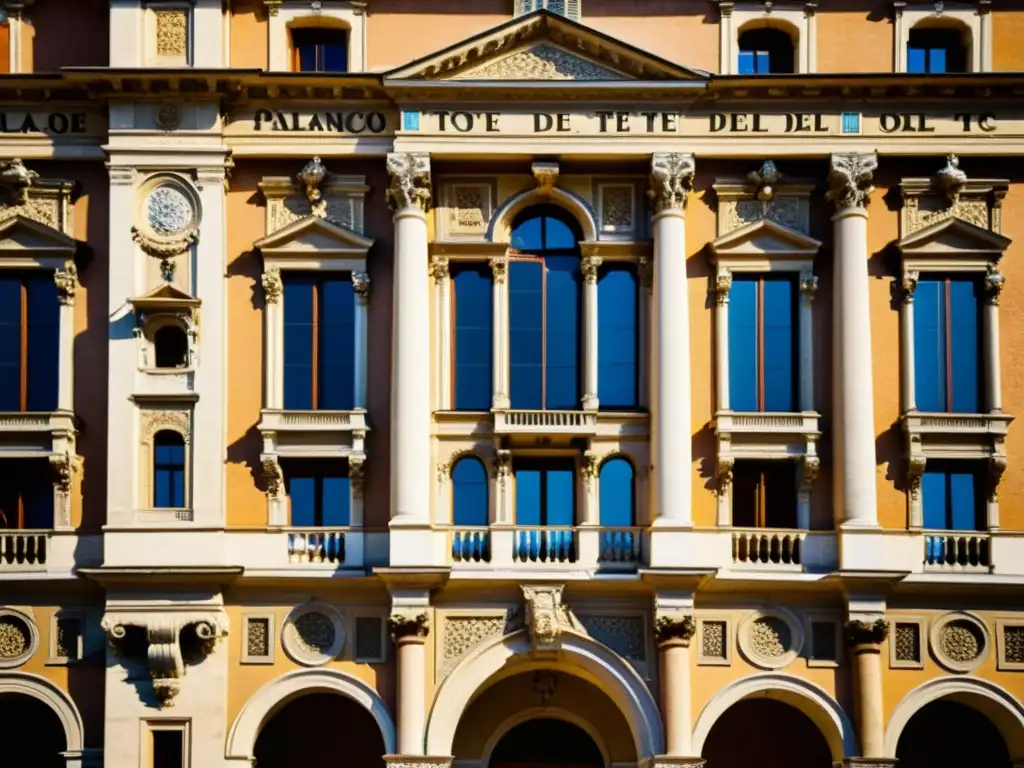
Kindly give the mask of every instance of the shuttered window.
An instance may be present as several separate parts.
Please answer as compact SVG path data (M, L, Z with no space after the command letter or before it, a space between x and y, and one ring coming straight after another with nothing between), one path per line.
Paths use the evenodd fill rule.
M796 291L792 279L758 276L734 276L729 296L729 401L731 409L737 411L764 411L785 412L794 410L796 374Z
M451 299L453 307L453 369L454 409L459 410L487 410L491 407L492 389L492 343L493 339L492 284L491 270L485 263L451 267Z
M933 277L919 280L914 293L914 353L916 406L920 411L976 413L980 411L981 369L980 358L980 284L972 279Z

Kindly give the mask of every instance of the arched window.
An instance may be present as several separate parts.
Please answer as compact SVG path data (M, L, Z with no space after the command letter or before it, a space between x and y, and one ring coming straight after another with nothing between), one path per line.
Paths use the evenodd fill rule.
M453 307L453 369L454 409L459 410L487 410L491 407L492 393L492 343L493 339L492 280L491 270L487 264L460 264L451 267L451 299Z
M600 524L605 527L630 527L635 525L635 497L633 468L629 461L621 457L614 457L604 462L600 468L599 479L600 492L599 497L599 514Z
M487 473L483 463L478 457L467 456L458 460L452 468L451 473L453 489L453 525L458 526L471 526L480 527L487 526L489 518L488 501L488 482Z
M153 507L158 508L180 508L185 506L185 445L183 437L178 432L163 430L156 434L154 441L153 466Z
M184 329L175 325L167 325L157 329L153 337L153 342L155 349L155 363L157 368L180 368L188 365L188 342L187 335Z
M739 39L738 74L778 74L795 72L795 61L793 40L785 31L775 28L760 27L740 32Z
M510 397L512 408L535 409L576 409L580 402L580 271L578 243L582 236L577 224L567 212L555 206L541 205L524 210L513 222L511 245L518 252L509 265Z
M598 281L598 391L601 410L630 409L638 406L638 301L636 268L629 264L613 264L601 269Z
M294 51L294 72L346 72L348 68L348 29L317 27L300 27L292 30L292 39Z
M966 30L960 27L938 27L927 26L910 29L907 50L907 73L966 73L968 69L968 47L965 42Z

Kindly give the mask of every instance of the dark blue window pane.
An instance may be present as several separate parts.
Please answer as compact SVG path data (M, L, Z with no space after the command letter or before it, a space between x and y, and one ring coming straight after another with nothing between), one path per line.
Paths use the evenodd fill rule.
M452 284L454 308L454 380L455 410L487 410L491 407L492 387L492 347L493 335L492 278L488 267L475 265L452 268Z
M976 479L974 473L962 471L950 471L949 476L950 515L947 527L951 530L975 530L977 525L978 495L975 485Z
M23 497L24 529L52 529L54 524L53 493L52 486L45 484L41 485L37 484L25 490Z
M340 39L332 41L326 42L322 46L322 70L328 72L343 72L347 71L348 63L348 48L344 33L340 33Z
M452 470L453 496L453 524L457 526L487 526L489 517L487 474L482 462L474 457L465 457L456 462Z
M756 72L755 55L754 51L742 51L739 52L738 65L738 74L753 74Z
M574 522L575 490L575 481L574 470L570 467L562 469L546 469L546 487L545 491L546 513L544 524L551 526L572 526Z
M21 321L22 303L22 282L17 276L0 278L0 411L18 411L22 409L21 390L22 325Z
M951 363L950 367L952 396L951 411L958 412L976 413L980 411L980 394L979 390L980 370L979 339L980 335L979 316L978 284L971 280L951 280L949 284L950 333Z
M303 72L310 72L317 71L317 59L316 55L317 49L316 43L308 39L302 39L302 36L296 35L295 45L299 58L299 70Z
M907 53L907 73L924 73L927 71L926 50L918 47L908 46Z
M316 526L316 477L295 477L289 479L289 495L291 510L291 526Z
M985 526L979 474L969 465L931 460L922 478L923 527L927 529L948 530L982 530Z
M537 261L513 261L509 267L510 383L512 408L529 409L539 409L543 407L543 291L544 269L542 263Z
M928 51L928 69L929 73L945 73L947 70L947 61L946 50L943 48L933 48Z
M580 400L579 385L579 259L574 256L550 256L545 259L547 267L547 336L546 367L547 381L545 407L551 409L578 409Z
M636 273L632 267L616 267L608 268L601 276L598 283L598 396L602 409L633 408L637 406L638 354L638 322Z
M737 411L758 411L758 398L757 319L758 311L757 302L758 280L734 276L729 295L728 327L729 339L729 399L731 409Z
M327 476L322 478L322 525L332 527L342 527L350 525L350 481L348 477Z
M766 74L772 71L770 64L770 54L766 51L756 51L756 62L755 69L757 74Z
M542 486L541 482L542 474L540 470L528 468L517 468L515 472L516 486L516 524L523 526L536 526L541 524L542 506Z
M354 406L354 374L355 362L354 336L355 306L352 282L347 278L331 278L322 280L320 300L320 345L318 351L319 372L318 383L318 408L330 410L351 410Z
M27 357L27 411L51 411L57 408L59 349L59 303L54 278L50 275L39 275L26 279L27 297L28 344Z
M550 250L575 249L577 242L577 238L575 234L568 224L560 219L548 216L544 218L544 245L545 249Z
M764 386L763 411L792 411L794 407L793 397L794 387L794 284L788 280L764 280L763 285L763 321L764 333L763 364Z
M311 277L298 275L287 275L284 281L283 297L284 307L284 408L303 410L313 408L313 389L314 301L315 284Z
M927 529L946 529L947 525L946 514L948 497L947 496L947 478L946 473L939 471L925 471L922 476L922 483L921 487L923 512L923 527Z
M922 411L940 412L946 410L946 391L945 296L945 283L940 280L920 280L914 292L914 345L915 393L917 408Z
M614 458L607 461L602 465L599 478L600 496L600 525L608 527L628 527L634 525L634 482L632 465L624 458Z
M527 219L515 226L511 238L511 246L523 252L532 253L543 249L544 245L542 228L543 218L539 216Z
M154 493L153 503L155 508L176 508L185 506L184 489L185 451L183 438L177 433L162 431L155 435L153 461Z

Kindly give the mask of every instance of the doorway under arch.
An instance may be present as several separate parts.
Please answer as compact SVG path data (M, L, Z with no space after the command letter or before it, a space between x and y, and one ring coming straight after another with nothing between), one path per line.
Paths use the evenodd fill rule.
M61 753L67 750L67 739L63 724L58 716L46 702L27 694L0 692L0 734L9 734L11 738L4 739L3 754L3 764L15 766L31 766L35 768L64 768L66 762Z
M588 733L581 727L563 719L541 717L524 722L512 728L504 734L491 753L488 768L574 768L604 768L605 762L600 749Z
M707 761L706 768L730 768L742 765L756 765L760 768L832 768L833 756L828 742L811 719L795 707L777 700L759 698L742 700L732 705L713 725L704 743L702 755Z
M984 714L968 704L947 700L936 700L925 705L911 717L900 735L896 750L896 756L901 768L950 768L968 765L990 768L1004 768L1010 765L1010 755L1006 744L997 727Z
M253 753L258 768L290 768L296 764L315 765L327 765L343 763L352 768L384 768L385 745L378 725L369 711L355 701L337 693L313 692L290 700L267 720L257 737Z

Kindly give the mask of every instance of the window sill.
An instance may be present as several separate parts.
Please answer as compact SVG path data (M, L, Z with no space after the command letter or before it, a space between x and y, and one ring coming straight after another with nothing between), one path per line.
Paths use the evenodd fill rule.
M718 438L719 461L724 458L741 459L790 459L815 453L813 447L820 435L819 423L820 415L814 411L794 412L741 412L723 410L716 412L713 425Z
M992 437L1004 437L1007 433L1009 424L1013 421L1014 417L1001 412L972 414L968 413L934 412L925 412L915 410L905 412L901 417L904 430L908 435L918 435L924 438L931 436L955 436L962 439L976 438L980 440Z
M263 453L276 455L282 458L339 458L364 456L366 433L370 430L366 410L297 410L263 409L258 427L263 437Z
M643 437L649 433L650 414L645 411L589 411L581 410L505 409L495 409L486 411L460 411L450 410L434 411L434 418L439 436L466 436L486 433L524 438L551 436L567 438L633 435Z
M0 456L19 458L45 457L57 454L63 454L69 449L73 449L72 440L76 430L76 420L73 412L69 411L56 410L51 412L0 412L0 434L4 435L4 446L0 450Z

